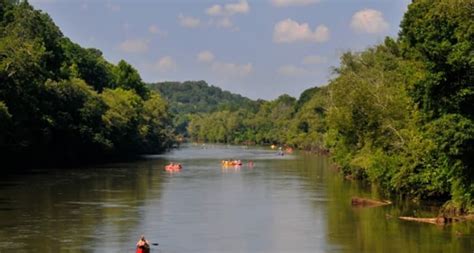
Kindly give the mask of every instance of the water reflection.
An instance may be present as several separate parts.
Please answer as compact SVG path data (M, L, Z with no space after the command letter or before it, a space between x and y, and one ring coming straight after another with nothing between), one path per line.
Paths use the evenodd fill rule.
M133 252L135 242L140 234L145 234L150 241L160 243L159 252L342 252L472 252L474 239L472 223L456 224L444 227L399 221L396 217L416 213L430 215L437 210L419 208L408 202L377 208L351 208L350 201L352 196L380 198L369 186L343 179L330 166L326 158L297 152L291 155L277 156L274 151L261 148L255 148L207 145L186 148L163 155L146 157L146 161L64 170L36 170L28 174L0 179L0 253L7 250L43 252ZM242 167L222 167L221 160L242 160ZM163 167L171 162L183 164L183 169L175 172L166 171ZM254 162L253 167L247 165L249 160Z
M401 202L397 201L392 205L373 208L357 208L350 205L350 199L354 196L362 196L377 199L383 199L378 193L366 185L346 180L336 176L330 176L325 179L328 191L328 197L334 200L327 203L328 214L327 219L328 228L327 241L332 244L341 246L337 252L349 252L353 253L362 252L427 252L431 253L436 252L442 253L449 252L472 252L474 248L474 227L472 223L464 223L440 226L402 221L396 217L406 215L418 215L427 217L436 216L438 209L427 206L421 206L410 201ZM464 231L465 238L457 236L452 230L459 230Z
M159 163L148 162L129 164L115 164L102 167L59 170L46 170L40 173L30 175L14 176L8 178L10 185L4 185L0 189L0 223L0 249L26 249L38 252L84 251L92 251L98 248L105 249L109 248L122 249L130 248L130 241L136 238L130 238L131 231L135 230L141 216L140 207L144 205L149 198L159 198L160 192L161 177L157 176Z

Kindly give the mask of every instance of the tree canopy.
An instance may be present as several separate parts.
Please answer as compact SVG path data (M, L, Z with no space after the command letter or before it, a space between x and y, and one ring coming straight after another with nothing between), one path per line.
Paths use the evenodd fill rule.
M5 158L17 162L24 156L30 157L32 162L67 161L76 162L113 156L163 151L171 146L174 140L171 119L166 101L157 93L149 90L136 70L124 60L115 65L106 61L99 50L82 48L65 37L47 14L34 9L27 1L0 0L0 21L0 151Z
M223 91L220 87L210 86L204 81L187 81L182 83L178 82L165 82L149 84L149 87L153 90L157 91L165 97L170 102L170 112L175 116L173 121L176 127L176 131L183 135L187 135L187 128L191 115L198 113L209 113L224 110L235 111L239 109L244 109L252 111L255 111L258 106L258 102L249 99L240 95L231 93L227 91Z

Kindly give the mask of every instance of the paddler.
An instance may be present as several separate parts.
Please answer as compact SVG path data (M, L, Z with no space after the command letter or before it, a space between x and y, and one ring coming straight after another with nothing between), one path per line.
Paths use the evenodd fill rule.
M149 253L150 251L150 246L149 241L145 239L144 235L141 235L140 239L139 240L136 245L137 248L136 253Z

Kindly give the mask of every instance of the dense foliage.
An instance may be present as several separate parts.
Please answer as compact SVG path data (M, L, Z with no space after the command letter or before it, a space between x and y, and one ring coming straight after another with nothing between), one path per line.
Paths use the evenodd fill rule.
M418 0L411 3L401 23L401 32L396 40L388 38L381 44L360 52L348 52L342 55L340 66L335 69L336 77L325 87L309 89L303 93L298 101L287 96L282 96L274 101L262 102L257 112L242 110L231 112L226 110L193 117L188 128L191 138L201 141L241 143L248 142L261 144L270 143L279 143L307 149L330 149L332 157L346 175L367 180L389 193L417 199L424 198L433 198L449 200L445 207L452 211L461 212L474 209L474 120L473 116L474 94L474 6L470 0Z
M262 102L257 112L241 109L233 112L228 110L219 111L206 115L193 115L188 130L191 137L196 140L205 142L250 143L266 143L275 142L283 138L283 125L287 124L291 117L293 110L295 99L286 95L282 95L279 99L271 102Z
M80 161L108 156L162 151L171 145L173 140L171 122L166 103L157 93L149 91L134 68L124 61L114 65L106 61L98 49L85 49L74 43L64 36L48 15L34 9L25 1L0 0L0 150L3 162L25 156L31 158L31 162L48 161Z
M191 115L198 113L207 113L224 110L231 111L235 111L239 109L244 109L254 111L258 108L258 101L253 101L240 95L231 93L214 86L210 86L204 81L187 81L182 83L178 82L165 82L149 84L150 88L159 92L165 98L169 101L170 108L170 112L175 115L174 122L177 132L184 135L188 134L186 128L187 128Z
M313 95L308 101L302 105L298 104L296 99L287 95L283 95L272 101L260 101L258 110L252 111L244 109L240 109L236 111L223 110L207 114L200 114L192 115L188 130L190 136L194 141L208 142L212 142L262 144L285 144L300 148L316 150L323 149L322 136L325 131L324 117L326 96L327 88L314 88L310 91ZM307 100L305 93L303 93L302 98Z

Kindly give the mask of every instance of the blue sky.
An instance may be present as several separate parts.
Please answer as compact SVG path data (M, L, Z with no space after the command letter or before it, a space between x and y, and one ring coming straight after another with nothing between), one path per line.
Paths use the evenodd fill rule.
M166 81L205 80L210 84L251 98L273 99L284 93L297 97L307 88L324 85L331 79L331 67L338 65L340 54L348 50L360 50L382 42L385 36L397 36L399 24L410 0L235 0L223 1L201 0L30 0L31 4L49 14L67 37L84 47L92 47L100 49L108 60L116 64L121 58L135 66L145 82Z

